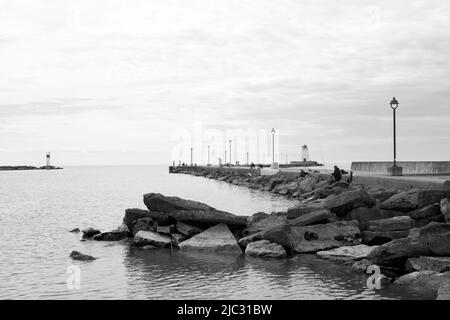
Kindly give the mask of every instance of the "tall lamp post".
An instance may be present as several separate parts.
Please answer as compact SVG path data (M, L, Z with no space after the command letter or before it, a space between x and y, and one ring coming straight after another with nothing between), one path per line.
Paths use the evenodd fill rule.
M207 149L208 147L207 162L207 166L211 165L210 164L210 147L208 144Z
M232 149L232 141L230 138L229 143L229 151L230 165L232 165L232 154L231 149L232 151L231 147Z
M393 162L393 166L391 169L391 174L394 176L401 176L402 174L402 167L397 166L396 157L396 109L398 108L399 104L399 103L395 97L393 97L393 98L389 104L393 111Z
M193 149L191 146L190 150L191 154L191 167L193 164Z
M272 137L272 165L274 169L275 167L275 156L274 152L275 146L275 142L274 138L275 134L275 130L273 127L271 131Z

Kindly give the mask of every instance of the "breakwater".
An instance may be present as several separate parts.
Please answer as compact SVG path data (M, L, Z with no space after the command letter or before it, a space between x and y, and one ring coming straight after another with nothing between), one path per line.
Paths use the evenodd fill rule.
M0 171L10 171L29 170L58 170L63 169L62 167L48 166L39 167L31 166L0 166Z

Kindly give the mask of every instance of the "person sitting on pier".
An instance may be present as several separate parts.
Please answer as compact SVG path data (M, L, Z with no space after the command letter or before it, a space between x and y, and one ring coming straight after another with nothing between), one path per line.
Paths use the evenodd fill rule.
M309 174L307 172L302 169L301 169L300 173L300 177L305 177Z
M333 177L335 182L341 181L342 177L341 171L338 166L335 165L334 168L334 172L332 174Z

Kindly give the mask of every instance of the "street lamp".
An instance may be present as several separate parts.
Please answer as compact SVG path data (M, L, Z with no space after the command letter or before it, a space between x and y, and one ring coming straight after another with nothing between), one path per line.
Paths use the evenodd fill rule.
M207 162L207 166L211 165L210 164L210 147L208 144L208 149Z
M395 97L393 97L393 98L389 104L393 111L393 148L394 154L393 163L393 167L390 169L393 176L401 176L402 174L402 167L398 167L397 165L396 158L396 109L398 108L399 104L399 103Z
M232 164L232 156L230 155L232 155L231 151L231 147L232 141L230 138L229 143L229 151L230 165Z
M191 167L193 164L193 149L191 146L190 150L191 154Z
M275 144L274 140L275 130L273 127L271 131L272 137L272 163L274 167L275 163L274 150L274 144Z

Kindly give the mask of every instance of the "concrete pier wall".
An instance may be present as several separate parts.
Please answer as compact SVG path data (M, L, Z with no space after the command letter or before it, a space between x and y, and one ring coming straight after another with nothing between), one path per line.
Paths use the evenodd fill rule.
M450 161L401 161L396 164L403 168L403 175L450 175ZM351 170L355 172L364 172L383 173L388 174L388 168L393 166L393 161L384 161L382 162L352 162Z

